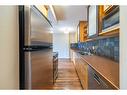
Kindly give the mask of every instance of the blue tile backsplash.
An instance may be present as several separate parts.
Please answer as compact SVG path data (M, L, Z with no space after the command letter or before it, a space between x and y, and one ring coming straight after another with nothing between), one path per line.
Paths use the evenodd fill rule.
M93 51L91 52L97 55L107 57L118 62L119 62L119 37L117 36L118 37L114 37L99 39L90 41L79 43L75 43L71 44L72 49L73 48L77 48L83 51Z

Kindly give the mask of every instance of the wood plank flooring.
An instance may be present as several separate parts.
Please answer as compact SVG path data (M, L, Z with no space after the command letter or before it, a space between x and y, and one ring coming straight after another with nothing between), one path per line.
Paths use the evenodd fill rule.
M54 85L51 85L47 87L43 87L39 86L38 88L33 87L33 89L40 89L44 90L42 89L47 90L81 90L82 88L82 86L81 85L78 77L73 64L70 60L64 59L59 59L58 64L58 79L57 77L56 81Z
M82 89L80 82L74 67L73 63L69 60L61 59L60 61L59 59L58 68L58 77L55 84L54 83L53 89L67 90L68 89L73 90L80 89L78 90Z

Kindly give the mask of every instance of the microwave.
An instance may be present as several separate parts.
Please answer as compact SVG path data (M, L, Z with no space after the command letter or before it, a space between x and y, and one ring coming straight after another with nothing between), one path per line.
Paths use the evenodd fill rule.
M118 6L114 9L102 19L102 30L103 30L116 25L117 24L119 24L119 6Z

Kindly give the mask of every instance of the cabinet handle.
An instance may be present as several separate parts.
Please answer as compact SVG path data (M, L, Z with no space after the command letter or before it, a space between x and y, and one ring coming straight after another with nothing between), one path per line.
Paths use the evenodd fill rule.
M93 73L93 74L95 80L98 84L103 86L103 88L108 88L108 85L101 79L100 78L97 74Z
M100 77L99 78L97 74L93 73L94 78L96 82L100 85L101 84Z

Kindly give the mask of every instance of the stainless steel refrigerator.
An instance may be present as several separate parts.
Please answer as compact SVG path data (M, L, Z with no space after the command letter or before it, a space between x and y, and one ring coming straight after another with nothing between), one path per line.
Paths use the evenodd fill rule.
M20 58L20 77L20 89L44 89L48 87L53 85L53 64L52 59L53 61L52 48L52 36L51 32L52 26L49 20L38 10L36 6L19 6L19 36Z

